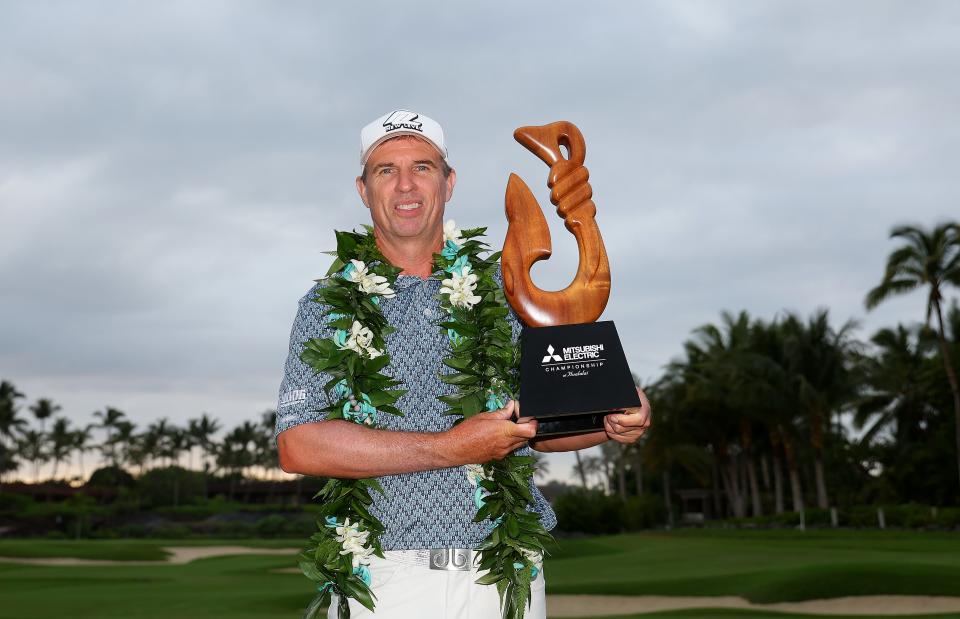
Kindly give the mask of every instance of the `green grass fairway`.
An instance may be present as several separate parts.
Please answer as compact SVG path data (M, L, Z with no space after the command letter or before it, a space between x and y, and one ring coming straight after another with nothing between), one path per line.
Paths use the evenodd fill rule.
M960 535L937 533L845 532L686 531L565 540L547 563L548 593L581 593L631 595L739 595L758 603L866 594L960 595ZM216 617L273 619L297 617L312 594L310 584L299 574L274 574L269 570L294 566L293 552L290 557L253 555L202 559L185 565L74 567L26 566L0 562L0 619L24 619L66 616L78 618L203 619ZM138 560L162 558L162 546L211 545L239 545L261 547L300 547L300 540L164 540L84 541L0 540L0 555ZM735 610L684 610L627 617L712 618L799 618L807 615Z
M757 604L859 595L892 594L960 596L960 535L947 533L823 531L819 532L707 530L641 534L561 541L559 550L548 560L546 570L548 593L632 595L739 595Z
M600 618L588 617L583 617L575 619L731 619L735 618L752 619L868 619L863 615L812 615L736 609L688 609L690 610L668 611L642 614L609 616ZM928 614L926 615L901 615L889 616L898 619L959 619L960 615L956 614Z
M162 561L170 555L161 548L168 546L242 546L261 548L297 548L303 546L303 540L263 540L251 539L235 540L226 539L220 540L198 539L164 540L153 539L77 541L59 540L55 541L26 539L0 540L0 557L36 558L57 557L104 560L147 561L153 560Z
M269 573L273 569L294 566L293 557L251 555L205 559L178 566L43 567L0 563L0 617L7 619L24 619L58 617L90 618L197 619L218 617L276 619L297 617L312 594L310 585L301 575Z

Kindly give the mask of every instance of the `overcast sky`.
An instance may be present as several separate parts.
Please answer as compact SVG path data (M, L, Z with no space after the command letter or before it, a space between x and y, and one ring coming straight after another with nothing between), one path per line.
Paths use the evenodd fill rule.
M0 375L34 398L51 397L79 424L105 405L117 406L142 425L164 416L177 423L207 411L229 427L274 406L297 300L326 268L335 228L356 228L367 216L354 191L361 126L398 106L418 110L443 124L459 182L447 213L463 227L489 226L492 245L503 244L503 192L509 171L519 172L547 206L546 167L511 139L514 127L563 119L577 123L586 138L592 186L613 275L611 299L604 317L616 321L633 370L645 379L656 379L693 328L740 308L767 320L783 309L806 313L828 306L835 321L860 320L864 339L880 326L923 318L924 298L919 292L864 314L863 294L880 280L894 224L912 222L927 226L960 215L960 5L954 2L784 2L752 1L395 3L247 2L0 2ZM576 244L549 210L556 256L533 272L542 287L563 288L575 273ZM571 457L552 456L552 477L568 478Z

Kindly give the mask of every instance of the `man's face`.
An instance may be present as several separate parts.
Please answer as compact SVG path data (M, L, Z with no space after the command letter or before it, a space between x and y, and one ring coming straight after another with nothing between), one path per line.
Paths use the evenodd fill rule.
M385 241L399 241L419 239L430 242L442 236L444 205L451 198L456 179L454 171L445 178L443 173L442 158L438 151L428 143L414 136L398 136L379 145L368 157L366 181L358 177L356 182L358 191L364 203L370 210L374 225Z

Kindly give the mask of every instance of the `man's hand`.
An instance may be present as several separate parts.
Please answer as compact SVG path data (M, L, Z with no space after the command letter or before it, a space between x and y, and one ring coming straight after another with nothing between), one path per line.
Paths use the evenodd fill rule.
M457 465L468 463L482 464L495 459L501 459L527 444L536 434L537 422L515 423L511 421L516 405L512 400L501 409L472 416L445 432L444 443L446 452Z
M650 415L651 409L648 398L641 389L636 389L641 401L640 407L626 409L621 412L606 415L604 419L604 428L609 439L627 445L635 443L651 425Z

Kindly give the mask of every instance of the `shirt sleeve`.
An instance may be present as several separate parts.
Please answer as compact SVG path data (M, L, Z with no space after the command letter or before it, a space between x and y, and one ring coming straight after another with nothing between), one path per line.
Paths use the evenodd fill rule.
M331 338L333 330L327 325L324 317L326 306L313 300L321 284L317 284L299 302L297 314L291 330L288 355L279 392L275 435L300 424L322 421L326 416L322 409L330 405L330 400L323 387L330 380L330 376L324 372L318 373L301 360L300 356L306 342L313 338Z

